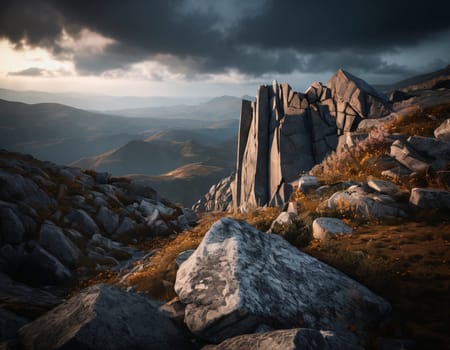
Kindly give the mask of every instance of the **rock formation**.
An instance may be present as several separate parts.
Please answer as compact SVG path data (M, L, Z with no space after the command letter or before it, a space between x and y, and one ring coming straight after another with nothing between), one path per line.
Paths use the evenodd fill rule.
M190 341L183 332L158 310L158 303L136 293L127 293L108 285L96 285L86 289L31 323L21 328L20 333L20 341L24 349L112 349L192 349Z
M0 323L0 339L12 336L14 332L13 328L22 323L22 319L5 309L18 308L34 310L37 315L61 302L60 297L65 295L72 282L89 278L105 270L111 270L124 275L130 272L135 261L150 254L128 245L156 235L170 235L195 225L197 218L193 210L178 207L159 196L152 188L106 174L83 172L79 169L40 161L31 157L0 150L0 303L0 316L5 317L5 322Z
M338 70L325 86L319 82L314 83L303 93L293 91L287 83L278 84L275 80L271 86L264 85L259 87L255 102L243 100L241 109L237 156L236 175L231 187L233 209L243 211L263 205L278 206L287 201L292 191L292 182L298 179L300 174L308 171L316 164L322 161L324 157L338 146L338 137L356 129L360 121L367 118L379 118L389 113L388 99L362 80L343 70ZM215 194L210 191L202 206L197 206L196 210L221 210L230 208L222 203L230 199L221 196L225 191Z
M224 217L213 225L197 249L180 267L177 273L175 289L182 303L186 304L185 323L194 334L212 342L219 342L231 337L254 332L259 326L264 325L280 329L303 327L344 332L353 327L357 330L361 330L373 321L377 321L390 311L390 305L383 299L342 273L312 257L298 250L278 235L263 233L246 223Z

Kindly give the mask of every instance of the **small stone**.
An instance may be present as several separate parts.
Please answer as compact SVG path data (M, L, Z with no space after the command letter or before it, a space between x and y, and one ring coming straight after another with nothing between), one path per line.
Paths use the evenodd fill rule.
M375 179L368 181L368 186L374 190L380 193L387 194L394 197L400 193L401 192L398 186L388 181L387 181Z
M115 235L121 236L129 233L134 230L136 226L136 222L130 218L128 217L124 217L120 225L117 230L116 229Z
M304 175L300 177L298 185L298 188L301 192L306 193L319 187L318 181L317 177L309 175Z
M119 216L111 211L111 210L104 206L103 206L99 209L98 213L97 218L100 223L103 227L108 235L110 235L115 231L118 226L119 222Z
M422 208L431 208L450 209L450 192L445 190L428 188L412 188L409 202L415 206Z
M312 228L313 228L313 237L316 239L323 240L328 238L332 236L343 234L351 234L354 230L339 219L327 217L322 217L314 220Z
M435 137L441 141L450 142L450 118L448 119L446 119L439 127L435 129L434 134Z

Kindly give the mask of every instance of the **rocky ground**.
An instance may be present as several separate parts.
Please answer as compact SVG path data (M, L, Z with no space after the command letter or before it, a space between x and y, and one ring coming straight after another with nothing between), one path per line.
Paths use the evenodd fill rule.
M366 118L350 131L341 130L337 151L326 157L309 172L290 182L293 194L278 208L261 207L234 213L216 212L198 214L169 202L149 187L131 180L40 161L29 156L0 151L0 349L11 349L366 349L445 349L449 346L450 228L450 106L443 102L448 90L418 91L414 97L397 94L382 118ZM200 201L196 209L229 209L233 193L231 176L211 189L207 201ZM315 95L322 85L314 85ZM358 86L371 90L358 81Z

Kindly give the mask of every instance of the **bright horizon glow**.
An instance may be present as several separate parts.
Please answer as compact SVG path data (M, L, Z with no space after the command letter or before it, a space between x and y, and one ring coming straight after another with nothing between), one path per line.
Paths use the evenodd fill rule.
M235 70L217 74L204 74L194 78L187 77L183 70L182 62L178 72L174 72L164 65L165 57L157 56L153 61L149 59L131 65L126 69L109 70L99 75L80 75L76 70L73 59L73 54L60 57L55 56L43 48L33 48L25 46L21 49L15 49L13 44L5 39L0 39L0 87L20 91L35 91L55 93L71 93L102 96L127 96L148 97L152 96L173 97L214 97L224 95L238 96L249 95L253 96L259 84L271 84L272 80L287 81L296 91L303 91L314 81L326 82L334 72L275 74L267 73L257 78L247 76ZM450 33L446 32L430 41L414 48L386 53L383 57L387 63L400 64L409 60L410 67L421 73L441 68L445 65L445 61L434 59L428 54L434 50L443 58L448 50L447 44L441 47L437 45ZM63 48L88 55L101 52L115 41L94 32L84 29L78 38L73 38L63 32L58 44ZM405 78L374 74L360 75L356 72L354 73L372 84L388 84Z

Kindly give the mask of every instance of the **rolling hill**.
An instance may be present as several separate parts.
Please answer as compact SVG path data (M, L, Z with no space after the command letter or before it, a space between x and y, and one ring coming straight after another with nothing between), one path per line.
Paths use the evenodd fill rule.
M172 106L152 107L145 108L125 109L107 111L108 113L120 115L128 117L148 117L157 118L161 117L168 118L178 118L181 114L186 118L192 119L213 120L238 119L241 105L241 98L230 96L223 96L214 98L206 102L195 105L187 105L185 104Z
M59 104L51 103L29 104L0 100L0 148L31 154L40 158L64 164L69 164L83 157L94 156L122 146L133 140L142 140L149 136L172 129L190 130L208 127L215 128L231 128L238 122L230 120L211 121L199 120L185 118L182 113L178 118L166 118L162 115L158 118L132 118L87 111Z

